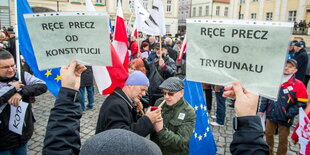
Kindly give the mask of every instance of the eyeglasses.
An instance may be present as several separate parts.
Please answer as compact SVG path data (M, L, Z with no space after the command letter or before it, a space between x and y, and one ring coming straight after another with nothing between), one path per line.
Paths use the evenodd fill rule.
M167 94L169 95L167 96L175 96L173 95L177 92L163 92L165 91L162 92L164 96Z
M12 68L16 68L16 65L15 64L13 65L0 67L0 69L7 69Z

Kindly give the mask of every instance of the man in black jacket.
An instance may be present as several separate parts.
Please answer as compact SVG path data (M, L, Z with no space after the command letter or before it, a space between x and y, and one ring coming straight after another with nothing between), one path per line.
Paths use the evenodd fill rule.
M166 52L166 50L164 46L162 46L162 51L160 51L160 45L156 43L155 50L156 54L156 58L152 61L147 63L147 68L149 68L148 75L148 77L150 81L150 86L148 90L150 101L150 105L154 105L157 99L163 97L161 90L159 86L162 82L170 77L176 76L176 66L174 61L166 54L168 53L164 53L164 49Z
M304 81L304 79L307 67L308 61L308 57L307 53L303 47L302 49L302 45L298 42L296 44L295 42L294 48L295 54L292 58L296 60L298 64L298 68L297 66L298 71L295 73L295 77L301 81Z
M144 116L140 117L139 116L137 111L133 104L141 99L145 95L149 85L149 82L146 76L140 71L135 71L129 75L124 87L122 89L118 87L114 91L111 95L106 98L101 107L97 123L96 134L106 130L113 129L125 129L133 132L141 136L146 136L154 131L153 124L160 121L162 119L161 114L161 110L159 109L152 111L148 110Z
M27 143L30 139L33 133L34 129L34 124L35 120L32 111L32 105L29 99L30 96L37 96L46 92L47 88L44 81L41 80L26 72L22 72L21 78L21 83L17 77L16 72L17 71L14 59L12 55L7 51L0 48L0 154L27 154ZM21 135L11 131L9 128L9 124L11 112L11 107L15 106L20 110L20 103L21 99L24 102L28 103L25 114L24 121L19 123L23 124L22 129L22 133Z
M267 155L269 152L268 146L263 138L264 135L260 120L260 117L256 115L257 108L258 102L258 95L251 92L243 89L240 82L234 82L232 86L228 87L225 87L225 92L223 93L223 97L230 97L236 99L235 104L235 108L236 116L233 120L234 130L236 131L233 136L233 140L230 146L230 150L233 155Z

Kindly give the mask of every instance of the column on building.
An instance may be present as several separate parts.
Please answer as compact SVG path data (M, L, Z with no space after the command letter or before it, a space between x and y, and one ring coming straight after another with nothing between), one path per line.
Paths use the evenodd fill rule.
M250 18L250 1L252 0L245 0L245 8L244 19L247 19L245 20L250 19L249 16Z
M282 0L281 7L280 21L287 21L286 15L287 13L287 0Z
M281 4L281 0L276 0L275 5L274 12L274 16L272 20L275 21L279 21L280 10Z
M256 19L260 20L263 20L264 6L264 1L266 0L259 0L260 6L259 4L259 9L258 18Z
M239 19L239 14L240 4L240 0L231 0L229 8L229 18L235 19Z
M297 19L296 17L297 21L302 20L304 20L305 10L306 0L299 0L299 6L297 10Z

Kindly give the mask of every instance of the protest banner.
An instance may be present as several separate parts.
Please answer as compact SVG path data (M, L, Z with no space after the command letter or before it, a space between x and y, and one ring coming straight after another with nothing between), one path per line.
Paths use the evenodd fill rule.
M109 28L109 19L107 14L95 12L64 12L62 13L49 13L27 14L24 15L26 21L27 27L38 65L40 70L54 68L69 64L71 59L77 59L79 63L86 65L93 65L110 66L111 62Z
M280 84L282 76L292 29L294 23L276 22L225 20L195 19L187 19L187 35L188 39L187 44L187 54L186 75L188 80L203 82L219 85L231 85L233 81L237 80L241 82L244 88L274 100L277 98Z

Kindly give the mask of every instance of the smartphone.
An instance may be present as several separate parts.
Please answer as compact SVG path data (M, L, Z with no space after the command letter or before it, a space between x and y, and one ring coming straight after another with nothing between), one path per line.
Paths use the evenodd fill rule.
M159 107L151 106L151 111L157 110L158 108Z

